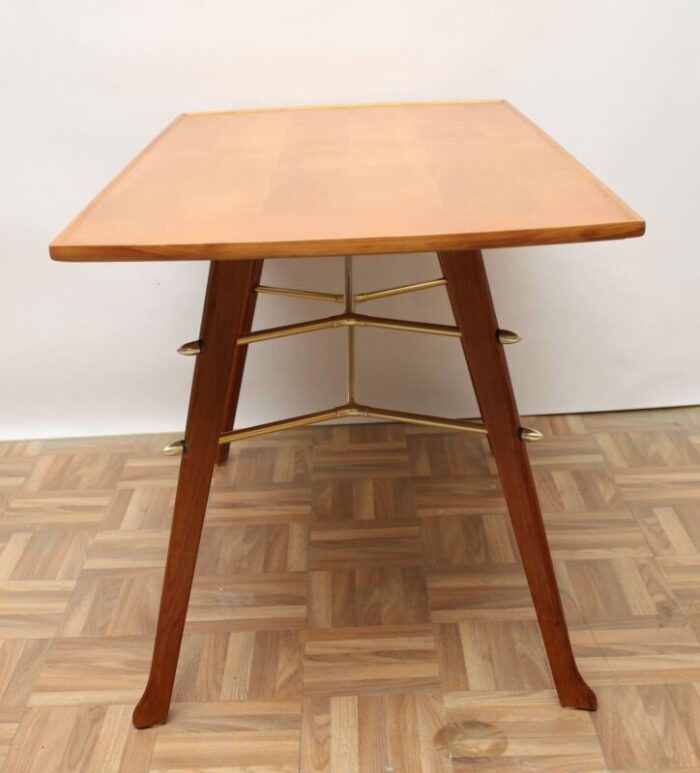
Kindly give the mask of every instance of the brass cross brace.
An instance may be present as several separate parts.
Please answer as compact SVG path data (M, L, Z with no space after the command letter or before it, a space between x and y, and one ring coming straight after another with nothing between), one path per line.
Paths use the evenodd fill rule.
M345 304L344 313L306 322L276 327L249 333L238 338L237 344L242 345L325 329L342 327L347 329L347 399L344 404L320 411L224 433L219 438L220 445L273 433L283 430L301 427L340 418L361 417L380 419L487 435L487 428L482 422L461 420L366 406L356 401L356 352L355 327L368 327L460 337L460 330L455 326L401 320L357 314L354 304L445 285L446 281L442 278L364 293L353 293L353 261L350 255L345 259L345 293L339 294L258 285L255 289L257 293L278 295ZM521 337L509 330L497 330L498 339L501 344L517 343ZM192 341L177 349L183 355L197 355L201 350L201 341ZM170 444L162 452L169 455L180 455L186 451L186 442L181 440ZM521 426L520 438L528 441L541 439L542 435L536 430Z

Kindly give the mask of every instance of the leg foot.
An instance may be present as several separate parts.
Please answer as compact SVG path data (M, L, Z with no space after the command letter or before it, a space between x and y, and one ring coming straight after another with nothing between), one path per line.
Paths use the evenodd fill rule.
M145 691L133 714L133 723L138 729L166 722L170 703L212 474L218 449L218 440L230 371L245 305L244 300L249 294L255 277L256 261L212 261L204 308L200 339L204 343L196 360L185 436L187 448L181 462L150 675Z
M144 694L135 708L132 715L132 720L133 724L136 729L144 729L166 723L169 710L169 706L170 700L160 700L160 704L158 704L158 698L159 692L157 688L151 688L148 685Z
M498 336L498 326L482 257L480 251L440 252L439 257L456 321L462 335L462 344L500 478L560 702L564 706L594 711L597 704L595 695L582 678L575 663L542 518L536 490L524 442L519 435L520 422L503 348Z

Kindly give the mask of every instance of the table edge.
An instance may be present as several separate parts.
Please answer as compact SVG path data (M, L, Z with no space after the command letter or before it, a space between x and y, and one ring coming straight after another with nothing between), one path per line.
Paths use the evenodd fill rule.
M495 232L459 234L419 235L387 237L355 237L346 239L198 244L100 245L78 245L51 243L49 252L52 259L61 262L96 262L229 259L323 257L351 254L358 255L449 251L578 243L640 237L645 233L646 222L640 218L617 222L542 229L529 229Z
M544 130L505 98L490 99L413 101L312 105L185 112L179 114L154 137L61 231L49 245L49 255L54 260L64 262L95 262L228 259L317 257L350 254L373 254L427 252L447 250L499 248L609 240L643 236L646 225L641 216ZM502 104L535 130L560 153L564 155L616 203L627 217L621 221L532 229L518 229L479 233L435 234L400 236L356 237L292 241L215 243L211 244L143 244L87 245L70 243L70 234L90 211L158 142L162 137L184 119L191 117L224 114L305 110L367 108L373 107L458 105L465 104Z

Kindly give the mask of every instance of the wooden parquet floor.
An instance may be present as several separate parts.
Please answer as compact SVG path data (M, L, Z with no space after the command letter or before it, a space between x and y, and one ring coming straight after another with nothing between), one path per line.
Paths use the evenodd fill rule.
M597 714L563 709L558 704L492 459L484 439L388 424L308 428L233 446L228 466L216 470L169 722L160 728L136 732L129 719L148 672L178 461L157 452L173 435L0 443L0 755L3 773L86 771L100 773L322 773L464 773L468 771L603 771L700 770L700 408L529 419L547 438L529 447L578 662L601 702Z

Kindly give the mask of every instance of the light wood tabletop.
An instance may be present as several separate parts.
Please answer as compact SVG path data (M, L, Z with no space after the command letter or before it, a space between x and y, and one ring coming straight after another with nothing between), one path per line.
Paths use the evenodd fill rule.
M644 221L537 126L505 101L368 105L181 114L117 176L49 246L53 259L71 261L152 260L287 257L448 250L576 242L643 235Z

